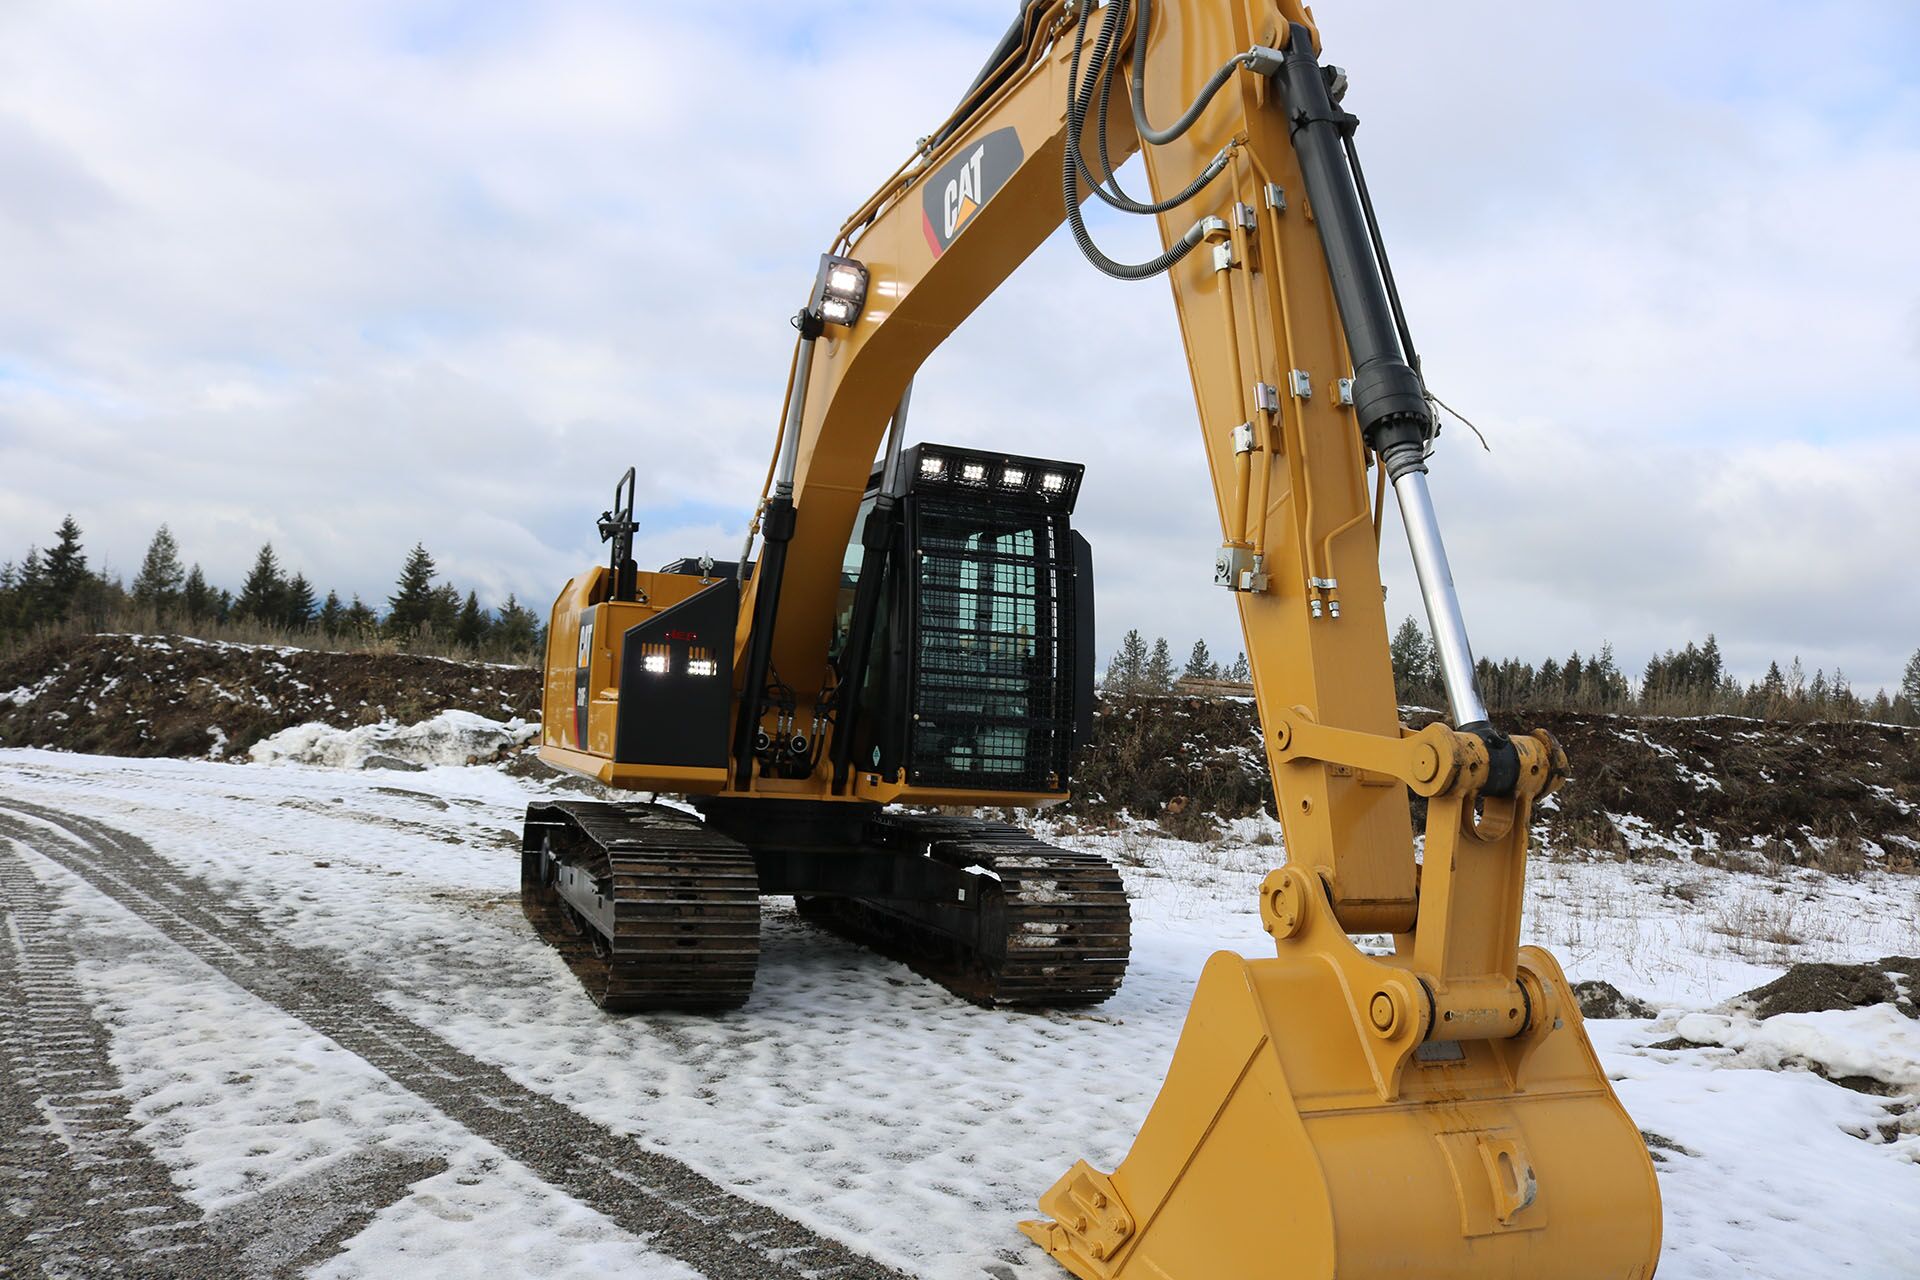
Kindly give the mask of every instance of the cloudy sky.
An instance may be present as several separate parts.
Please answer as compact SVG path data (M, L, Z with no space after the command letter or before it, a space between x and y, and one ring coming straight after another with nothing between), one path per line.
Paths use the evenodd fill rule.
M542 603L599 549L591 524L623 466L640 466L644 564L684 553L734 554L770 448L798 297L834 228L951 104L1015 9L1014 1L746 0L736 4L355 0L301 6L191 1L0 0L0 558L17 555L72 511L95 559L127 573L162 520L215 581L235 585L263 540L322 586L383 598L406 547L423 540L458 585ZM1327 58L1349 68L1369 174L1432 384L1487 431L1493 452L1448 431L1433 477L1478 652L1542 657L1611 640L1626 664L1712 631L1743 675L1795 654L1867 688L1894 682L1920 637L1920 15L1911 2L1607 6L1323 0ZM1058 236L927 365L915 392L914 438L1050 453L1091 463L1082 519L1100 564L1103 648L1129 625L1231 654L1241 646L1229 598L1209 585L1218 531L1167 287L1100 278ZM1391 616L1417 608L1397 531L1387 542ZM1109 249L1146 256L1145 227L1100 222Z

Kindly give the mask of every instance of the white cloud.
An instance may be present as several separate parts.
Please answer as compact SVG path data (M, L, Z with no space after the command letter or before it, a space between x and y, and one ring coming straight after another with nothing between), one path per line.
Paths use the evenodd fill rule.
M162 519L218 581L236 582L262 539L320 583L380 598L408 545L423 539L461 585L542 602L597 551L591 524L620 468L637 463L647 553L731 555L764 469L791 343L785 320L838 221L946 110L1012 12L1010 0L928 8L845 1L729 9L575 3L528 7L363 2L292 9L205 0L147 7L44 0L0 12L0 555L40 540L72 509L96 555L127 569ZM1747 673L1794 652L1869 685L1891 681L1920 636L1913 397L1920 388L1920 245L1907 226L1920 195L1920 91L1904 56L1920 39L1914 15L1894 2L1825 12L1813 50L1800 9L1720 4L1638 14L1483 3L1421 7L1353 0L1321 13L1330 58L1351 69L1363 153L1434 385L1490 432L1491 456L1451 429L1434 473L1479 650L1539 656L1611 638L1627 662L1713 630ZM1164 285L1121 286L1097 277L1059 237L931 361L915 395L914 434L1087 460L1083 523L1099 557L1105 637L1130 626L1239 649L1231 603L1208 585L1216 532L1183 360ZM1410 612L1416 597L1389 541L1390 613ZM1103 225L1102 238L1145 252L1140 235Z

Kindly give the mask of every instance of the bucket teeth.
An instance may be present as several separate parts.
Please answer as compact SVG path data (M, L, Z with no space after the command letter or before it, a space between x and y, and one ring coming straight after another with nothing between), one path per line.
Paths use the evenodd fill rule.
M1076 1274L1094 1280L1113 1274L1112 1268L1136 1226L1110 1177L1079 1160L1040 1200L1040 1207L1053 1221L1021 1221L1019 1229Z

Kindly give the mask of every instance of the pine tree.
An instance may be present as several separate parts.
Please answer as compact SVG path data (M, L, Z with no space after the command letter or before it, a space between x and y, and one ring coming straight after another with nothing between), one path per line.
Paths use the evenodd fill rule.
M454 631L455 637L460 644L471 649L478 649L485 640L489 619L478 603L476 594L470 591L460 612Z
M1164 637L1157 637L1142 677L1142 685L1145 692L1156 694L1165 694L1171 692L1176 672L1169 645Z
M230 611L234 616L269 625L281 625L286 607L288 583L283 575L270 542L262 546L237 598L231 604Z
M1130 629L1123 638L1119 652L1109 664L1105 676L1104 687L1108 692L1124 696L1137 694L1142 691L1147 661L1147 649L1144 641L1137 629Z
M1601 706L1616 707L1624 705L1630 698L1631 694L1625 677L1619 670L1612 645L1610 641L1603 643L1598 660L1599 687L1601 692Z
M42 581L40 611L46 618L63 621L69 616L91 577L88 571L86 556L80 542L82 530L69 513L58 528L56 545L45 554L42 566Z
M0 620L9 626L25 630L37 624L41 619L45 593L45 576L39 549L30 546L15 573L13 591L13 601L7 616Z
M421 544L417 544L408 555L396 584L398 590L388 599L389 609L386 626L390 633L397 635L413 635L432 623L434 606L433 579L437 570L432 557Z
M194 622L213 617L218 611L217 594L208 586L200 565L196 562L187 573L181 593L181 605L187 617Z
M338 637L345 620L346 611L336 592L330 589L316 619L317 624L322 633L329 637Z
M281 614L282 624L293 630L303 630L312 622L315 611L314 589L302 573L297 572L285 589Z
M1227 670L1225 678L1238 683L1249 683L1251 679L1249 663L1246 656L1243 652L1238 654L1234 662Z
M1920 650L1917 650L1905 667L1900 688L1900 699L1906 703L1910 715L1920 717Z
M462 602L457 590L449 582L433 589L429 625L435 635L445 637L453 635L457 629Z
M540 636L541 625L537 616L530 610L521 605L511 593L499 610L493 629L493 642L499 651L514 656L529 654L537 648Z
M1185 666L1181 673L1183 678L1204 679L1217 679L1220 673L1218 665L1212 658L1204 639L1197 639L1193 646Z
M162 523L151 541L132 586L132 595L135 602L163 616L179 603L184 574L179 557L177 544L168 527Z
M355 594L344 615L342 629L348 635L363 639L370 637L377 632L379 625L377 615Z
M1861 708L1859 700L1852 691L1850 681L1842 669L1837 667L1831 682L1830 700L1835 718L1849 720L1858 719Z
M1396 631L1390 643L1390 657L1395 677L1397 699L1404 704L1423 704L1431 700L1438 686L1437 664L1433 648L1424 629L1409 615Z

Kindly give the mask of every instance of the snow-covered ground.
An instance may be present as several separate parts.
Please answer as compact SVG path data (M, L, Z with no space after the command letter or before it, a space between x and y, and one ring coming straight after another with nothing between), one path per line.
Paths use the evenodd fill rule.
M1158 1089L1203 960L1216 949L1272 954L1255 912L1255 886L1282 854L1255 823L1212 846L1175 843L1142 830L1058 839L1105 852L1123 867L1134 902L1134 956L1123 991L1096 1010L1041 1015L974 1009L891 962L803 926L781 900L767 900L759 978L746 1008L723 1016L601 1016L517 910L518 822L535 785L488 767L434 765L417 772L94 757L0 750L0 811L10 798L134 831L180 873L206 878L286 942L327 953L396 1012L533 1091L905 1273L939 1279L1054 1280L1061 1273L1013 1231L1036 1197L1078 1156L1106 1168L1123 1155ZM1552 859L1533 868L1525 935L1554 949L1573 978L1603 978L1661 1008L1657 1019L1588 1023L1629 1112L1658 1138L1666 1223L1662 1278L1920 1276L1920 1135L1898 1129L1900 1100L1847 1089L1805 1069L1878 1078L1895 1092L1920 1088L1920 1027L1886 1007L1757 1022L1709 1008L1778 975L1789 961L1920 954L1920 880L1890 876L1762 878L1671 861L1622 863ZM188 1198L212 1214L379 1138L448 1165L382 1210L317 1275L381 1275L406 1259L436 1275L693 1275L387 1080L376 1067L239 988L51 859L12 844L53 897L79 957L78 982L102 1022L141 1132ZM358 762L364 753L316 738L255 754ZM1722 1048L1654 1048L1677 1038Z

